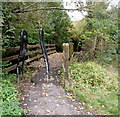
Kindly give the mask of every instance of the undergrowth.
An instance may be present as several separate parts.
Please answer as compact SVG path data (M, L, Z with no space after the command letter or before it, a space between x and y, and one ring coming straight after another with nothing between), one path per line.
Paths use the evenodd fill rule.
M80 64L76 62L73 62L69 67L69 80L65 88L67 92L73 93L76 95L76 99L79 101L84 102L85 104L84 108L87 109L89 109L99 114L118 114L118 82L117 77L118 79L117 72L118 71L112 71L100 65L93 62L85 62Z
M15 115L20 116L26 113L26 111L21 108L20 105L20 99L18 97L18 93L17 89L13 83L15 80L16 82L15 77L16 79L15 74L2 74L2 80L1 78L2 88L2 92L0 96L2 100L0 103L0 107L2 108L2 115L11 115L9 116Z

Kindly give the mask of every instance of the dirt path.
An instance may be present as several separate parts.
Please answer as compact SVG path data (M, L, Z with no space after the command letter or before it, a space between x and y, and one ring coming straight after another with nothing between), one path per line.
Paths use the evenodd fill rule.
M49 58L51 69L50 67L51 75L51 81L48 83L47 84L44 80L45 76L45 68L41 68L38 73L32 80L36 85L33 84L28 81L24 83L22 83L21 88L22 96L21 100L22 98L21 104L22 102L22 107L27 109L28 111L27 115L93 115L92 113L85 110L84 109L83 107L84 103L81 103L76 101L71 97L74 95L65 92L63 88L59 84L59 77L58 72L62 65L61 64L61 54L57 53L50 55ZM40 66L42 63L42 65L44 64L43 60L40 60ZM37 65L39 64L37 63L36 63Z

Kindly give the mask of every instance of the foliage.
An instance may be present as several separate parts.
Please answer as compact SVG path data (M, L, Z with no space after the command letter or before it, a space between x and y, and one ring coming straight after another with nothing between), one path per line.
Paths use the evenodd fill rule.
M62 44L67 42L71 42L72 41L70 37L71 35L71 34L68 30L68 29L73 27L72 26L70 19L65 11L57 10L51 10L53 11L49 11L49 15L46 20L45 22L47 23L44 23L48 25L45 25L46 35L45 34L47 44L48 43L52 43L56 44L57 50L57 51L61 51L62 49ZM48 3L49 7L57 7L62 6L59 2L55 3L57 2L53 3L49 3L49 5Z
M70 33L68 32L67 28L71 28L71 22L66 12L65 11L53 10L48 11L44 10L43 11L39 10L38 11L23 13L19 13L21 14L14 13L14 11L24 8L30 5L32 3L26 2L27 3L20 2L18 3L4 3L3 6L3 22L4 20L3 27L3 39L4 37L3 43L3 47L5 48L14 46L18 46L20 41L19 38L19 34L21 30L22 29L26 29L28 32L28 39L30 44L39 44L39 29L41 28L45 29L45 42L48 43L54 43L59 48L57 49L61 49L62 45L63 42L67 42L71 41L70 37ZM62 8L62 3L56 2L52 3L50 2L46 3L42 2L40 2L36 4L31 6L31 8L48 7L57 7L61 6ZM9 39L6 39L7 38Z
M84 83L91 86L99 86L103 83L103 79L104 80L106 76L105 71L105 69L104 69L100 66L96 64L93 62L88 62L90 63L84 62L86 63L82 63L81 65L77 63L70 66L70 69L72 76L69 77L71 77L77 81L77 80L81 82L81 83ZM77 69L72 69L75 67ZM81 81L80 80L81 78Z
M113 71L113 69L107 69L100 65L93 62L86 62L84 63L79 64L77 63L72 63L69 68L69 72L70 76L69 75L69 80L66 87L65 87L68 92L76 94L76 99L80 101L85 103L84 107L87 109L89 109L98 113L99 114L118 114L118 90L117 71Z
M77 37L76 37L79 44L77 44L83 48L81 49L84 53L84 55L88 55L84 58L87 60L92 60L96 59L101 62L101 61L109 64L114 61L117 61L118 43L118 21L109 17L107 14L118 17L116 16L119 10L116 8L110 9L112 10L107 10L107 6L109 6L104 2L96 2L93 6L89 8L88 13L88 14L84 20L80 21L76 28L78 29L78 28L82 31L76 30L74 31L77 33ZM114 10L114 14L113 12Z
M2 69L3 69L8 66L11 65L11 62L4 61L3 63L2 61Z
M2 85L2 91L1 95L2 101L0 105L0 108L2 105L2 115L8 115L12 116L15 115L19 116L24 114L27 112L21 108L20 105L20 99L18 97L18 93L17 89L13 83L14 82L16 77L15 78L15 74L8 74L10 75L6 74L2 74L2 78L4 79L1 79Z
M34 3L24 2L5 2L7 3L2 3L2 16L3 20L2 41L2 49L18 46L20 45L20 31L23 29L27 30L28 34L28 44L38 44L40 43L39 30L41 28L43 28L45 33L45 43L51 43L56 45L57 51L62 51L62 43L71 41L70 34L67 28L71 28L72 27L71 22L66 12L65 11L53 10L48 11L46 10L40 10L31 12L19 13L14 13L14 11L22 9L27 7ZM39 3L35 3L28 9L31 9L43 7L57 7L62 6L62 4L58 2L50 3L51 2L46 3L42 2L37 2ZM16 54L17 56L18 52L19 51L13 52L8 52L10 51L3 53L2 56L3 58L11 56ZM8 62L3 62L2 67L3 68L4 68L10 65L12 63ZM32 57L36 55L33 55L29 57Z

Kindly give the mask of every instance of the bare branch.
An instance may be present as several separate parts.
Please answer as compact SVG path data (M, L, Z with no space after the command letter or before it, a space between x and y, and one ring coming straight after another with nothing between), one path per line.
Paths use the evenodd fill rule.
M112 16L110 14L104 13L107 15L111 18L115 20L116 20L120 21L120 19Z
M86 11L90 11L96 13L100 13L104 14L108 16L112 19L119 21L120 21L120 19L113 16L107 13L104 13L100 11L96 11L88 9L83 10Z
M90 11L98 13L98 12L101 13L103 12L99 11L96 11L88 9L88 7L90 7L94 5L89 5L77 8L67 8L53 7L48 7L44 8L46 7L32 9L26 9L29 7L35 4L32 4L30 5L25 8L23 8L19 10L13 11L13 13L22 13L35 11L40 10L63 10L72 11L70 10L74 11L78 10L79 11L83 11L81 10L86 11ZM108 16L112 19L120 21L120 19L117 18L112 16L111 15L107 13L102 13Z
M13 13L22 13L34 11L41 10L69 10L67 11L73 10L73 11L77 10L81 10L88 7L92 6L93 5L90 5L86 6L78 8L68 8L70 9L66 8L54 7L50 7L44 8L46 7L32 9L25 9L23 8L19 10L13 11Z
M24 8L20 9L21 10L27 9L28 8L36 4L36 2L35 2L33 3L32 3Z

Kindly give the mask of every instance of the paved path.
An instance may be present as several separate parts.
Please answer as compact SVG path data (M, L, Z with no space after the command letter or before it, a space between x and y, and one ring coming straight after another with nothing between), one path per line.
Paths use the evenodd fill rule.
M27 83L23 83L21 88L23 97L21 103L22 101L22 107L27 108L28 112L27 114L30 115L91 115L93 114L87 111L83 109L85 108L83 107L84 103L82 103L75 101L76 100L72 98L73 96L73 94L66 93L62 87L63 86L59 85L59 77L58 73L60 68L61 68L61 54L57 53L56 54L50 55L49 58L51 69L51 81L48 83L47 84L44 80L45 74L45 68L39 70L38 74L33 78L32 79L33 83L34 81L36 85L34 85L31 83L28 87ZM43 64L43 60L41 60L42 65Z

